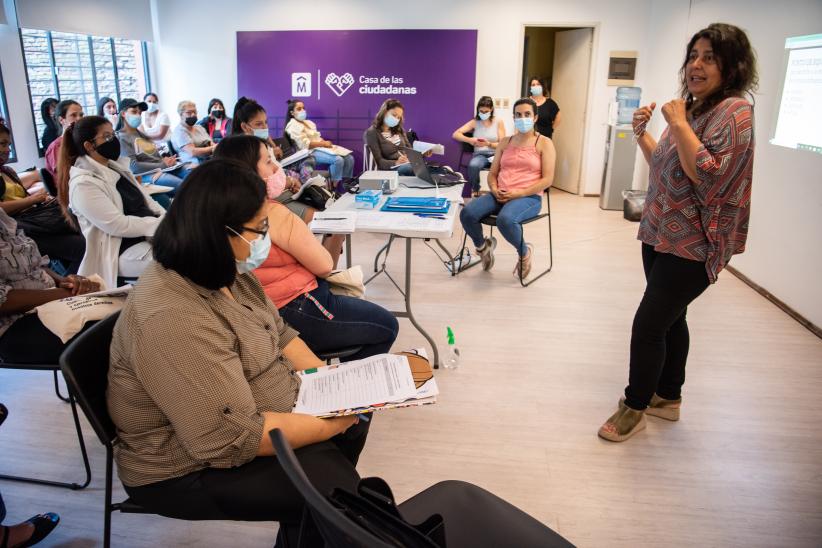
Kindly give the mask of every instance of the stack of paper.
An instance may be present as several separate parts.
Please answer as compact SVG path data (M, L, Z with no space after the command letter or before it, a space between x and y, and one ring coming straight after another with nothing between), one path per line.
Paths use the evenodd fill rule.
M322 234L341 234L354 233L357 220L357 211L328 211L316 212L310 224L310 228L312 232Z
M309 148L304 149L300 150L289 156L283 159L279 162L282 167L286 167L307 157L310 153Z
M413 144L413 149L423 154L424 154L430 150L433 154L444 155L446 150L442 144L437 144L425 142L419 140L415 140Z
M301 384L293 412L308 414L320 417L327 417L366 413L384 409L417 406L435 403L438 390L430 364L427 360L418 356L411 356L411 361L406 355L383 354L361 360L311 369L299 372Z

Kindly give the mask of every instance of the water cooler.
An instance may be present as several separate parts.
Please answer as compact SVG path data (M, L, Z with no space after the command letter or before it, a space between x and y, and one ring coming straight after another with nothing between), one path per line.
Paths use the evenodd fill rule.
M606 139L605 162L600 199L600 208L608 210L623 210L623 199L622 192L631 189L632 185L637 145L634 138L631 123L634 110L639 107L640 93L640 88L619 87L617 91L616 116L612 116Z

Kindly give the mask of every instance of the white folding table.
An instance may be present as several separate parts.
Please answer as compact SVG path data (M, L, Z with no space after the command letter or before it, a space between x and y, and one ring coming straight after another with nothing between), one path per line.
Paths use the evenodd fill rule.
M462 205L462 184L449 187L431 188L409 188L404 185L419 186L428 184L415 177L399 177L400 188L389 196L396 197L429 197L438 196L448 198L451 205L445 219L423 218L410 213L378 211L389 197L384 195L377 207L372 210L355 208L355 194L347 194L339 198L332 206L316 216L320 218L324 216L331 217L335 213L357 211L357 216L354 232L385 234L405 239L405 274L404 287L400 287L386 268L385 260L375 274L365 280L366 284L381 274L385 274L404 297L405 301L405 311L391 311L396 317L409 319L414 327L423 335L432 348L434 357L434 366L439 368L439 355L436 343L417 321L412 312L411 299L412 243L413 239L434 240L451 258L451 255L439 240L451 238L459 211ZM351 233L346 233L346 264L350 268L352 264ZM314 229L318 233L328 233L328 230Z

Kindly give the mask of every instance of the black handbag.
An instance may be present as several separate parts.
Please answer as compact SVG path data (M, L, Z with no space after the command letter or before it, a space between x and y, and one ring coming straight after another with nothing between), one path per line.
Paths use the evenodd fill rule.
M76 234L80 232L70 225L64 216L63 210L55 198L50 201L35 205L24 210L14 215L14 219L17 221L18 227L24 231L30 237L51 235L70 234Z
M359 483L356 494L337 487L329 497L330 501L350 519L373 535L390 544L406 548L446 548L445 527L442 515L434 514L420 524L415 525L408 522L401 516L390 488L382 478L363 478Z
M322 186L312 185L308 185L297 199L298 202L303 203L319 211L323 211L334 202L334 196L328 189Z

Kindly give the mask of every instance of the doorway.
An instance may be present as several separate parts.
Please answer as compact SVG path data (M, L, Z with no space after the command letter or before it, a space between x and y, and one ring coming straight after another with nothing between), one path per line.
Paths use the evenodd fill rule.
M592 26L568 26L564 27L529 25L524 27L522 76L520 85L523 98L529 95L531 77L543 78L547 86L546 95L555 101L559 107L560 116L552 138L557 152L554 182L554 187L575 194L581 194L584 187L581 180L584 152L583 147L587 115L593 31Z

